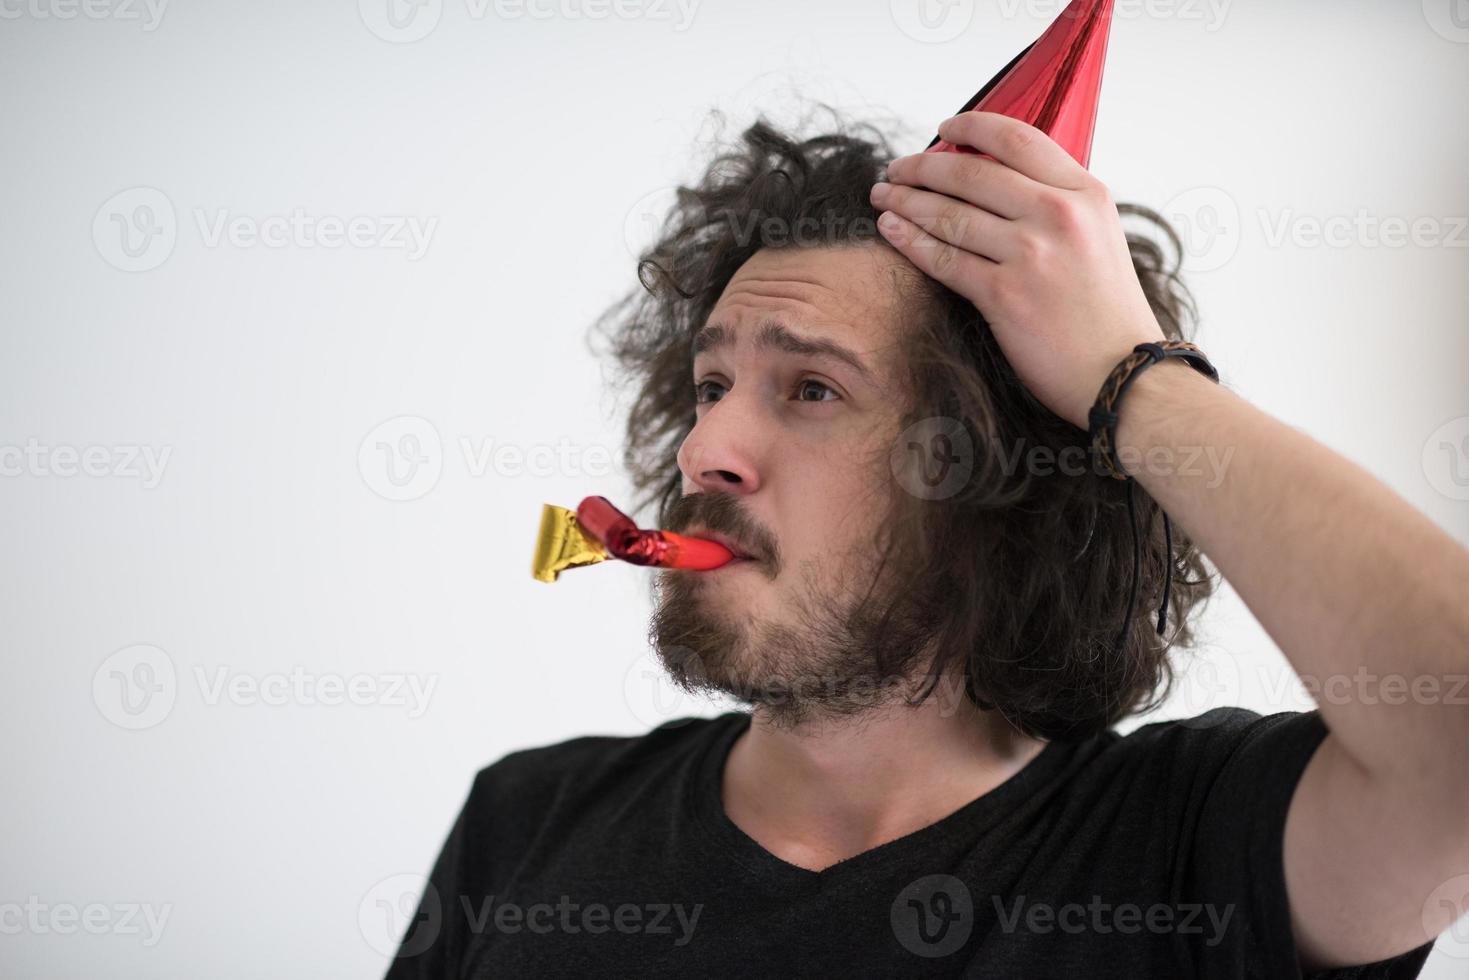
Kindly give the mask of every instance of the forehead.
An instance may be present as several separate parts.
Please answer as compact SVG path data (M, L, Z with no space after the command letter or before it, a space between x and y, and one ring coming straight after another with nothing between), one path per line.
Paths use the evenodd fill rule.
M722 325L741 341L757 327L775 317L801 333L839 341L866 350L883 347L895 340L900 325L898 284L901 276L916 274L916 268L889 246L876 244L833 248L761 249L735 272L710 314L708 323Z

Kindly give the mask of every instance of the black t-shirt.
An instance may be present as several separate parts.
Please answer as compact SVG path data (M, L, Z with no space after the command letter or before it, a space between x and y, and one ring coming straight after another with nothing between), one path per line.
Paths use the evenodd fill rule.
M1190 720L1149 724L1130 733L1048 744L1025 768L998 787L924 829L812 873L767 852L728 820L721 802L721 773L729 748L750 722L745 712L668 723L639 738L588 737L512 754L479 772L387 977L957 977L1052 980L1063 978L1299 978L1282 870L1283 826L1294 786L1326 730L1316 712L1270 715L1226 707ZM1319 974L1337 980L1415 978L1432 943L1385 963Z

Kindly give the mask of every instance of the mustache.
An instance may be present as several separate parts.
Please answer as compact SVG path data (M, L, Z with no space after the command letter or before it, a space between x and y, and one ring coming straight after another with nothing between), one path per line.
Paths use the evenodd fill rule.
M728 536L750 558L767 564L772 578L779 570L781 562L779 548L773 533L751 515L737 495L720 492L697 492L680 496L667 507L661 523L666 529L681 533L696 526Z

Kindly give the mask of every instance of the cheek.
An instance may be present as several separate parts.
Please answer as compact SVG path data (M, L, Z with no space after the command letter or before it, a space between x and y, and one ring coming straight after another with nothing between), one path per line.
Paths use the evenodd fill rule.
M869 552L876 527L886 518L891 496L891 476L888 470L886 454L864 450L831 454L823 453L819 460L806 460L790 486L789 505L782 517L782 548L789 560L817 559L827 563L848 560L851 555Z

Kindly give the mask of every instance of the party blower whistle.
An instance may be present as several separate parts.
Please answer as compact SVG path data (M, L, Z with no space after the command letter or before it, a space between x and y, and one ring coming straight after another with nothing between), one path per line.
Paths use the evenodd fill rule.
M729 549L714 541L682 535L671 531L639 529L633 521L602 496L589 496L582 501L576 511L550 504L544 504L532 567L533 577L542 582L555 582L563 570L599 563L613 557L636 565L693 570L713 570L733 560L735 556Z

